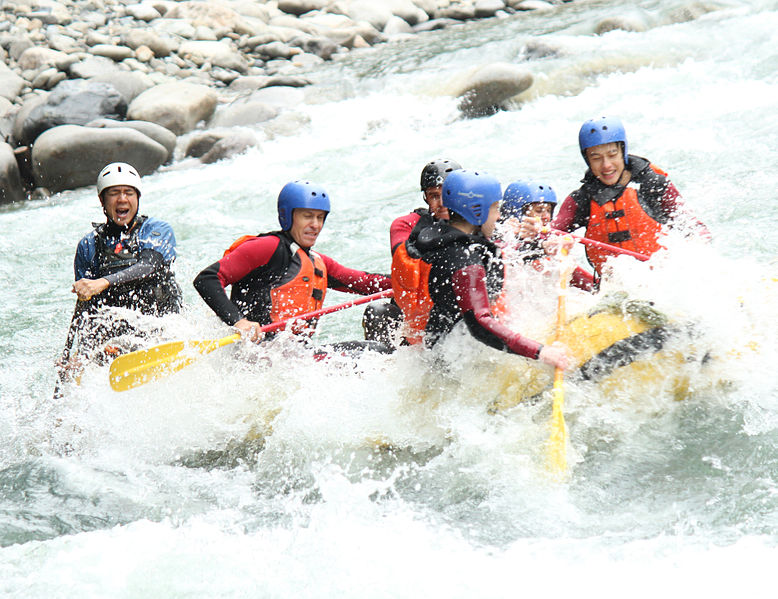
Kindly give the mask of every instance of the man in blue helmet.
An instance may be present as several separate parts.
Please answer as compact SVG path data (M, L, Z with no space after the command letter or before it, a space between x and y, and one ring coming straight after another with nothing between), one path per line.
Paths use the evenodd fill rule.
M322 308L327 288L366 295L391 288L391 282L388 276L350 269L330 258L312 250L330 210L330 197L321 185L299 180L285 184L278 197L278 218L281 230L238 239L225 253L223 257L200 272L194 280L194 287L220 319L254 341L262 338L261 326ZM315 323L306 329L295 329L297 333L312 333ZM226 286L231 286L230 297L225 292Z
M588 169L582 181L583 185L566 198L552 224L553 228L570 232L586 226L586 238L650 256L661 248L660 237L666 227L684 225L697 234L709 239L709 233L704 225L687 211L682 202L680 194L665 172L653 165L647 159L629 154L626 133L621 120L613 117L601 117L585 121L579 132L579 147ZM597 278L601 276L604 264L613 253L600 247L587 247L587 257L594 268Z
M521 222L530 222L533 228L539 226L545 229L550 225L557 202L556 192L549 184L527 179L514 181L506 187L500 207L500 216L498 222L499 243L501 243L504 251L515 250L525 264L531 264L540 270L544 265L544 260L548 255L557 253L561 238L544 235L521 237ZM585 291L591 291L593 287L593 276L580 267L576 267L571 275L570 284ZM572 247L572 238L567 245Z
M504 269L498 248L488 238L492 235L499 213L499 203L502 197L501 186L497 179L485 172L466 170L454 170L446 179L442 186L443 204L449 210L449 222L439 222L421 231L414 244L414 249L430 267L427 284L432 305L425 331L425 342L430 348L444 337L462 320L476 339L494 348L507 351L565 369L568 364L567 350L563 345L556 343L546 346L509 329L494 316L490 303L496 299L502 289Z

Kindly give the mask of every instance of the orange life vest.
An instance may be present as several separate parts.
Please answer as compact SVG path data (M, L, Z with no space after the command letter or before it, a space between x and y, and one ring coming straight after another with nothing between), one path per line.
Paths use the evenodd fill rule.
M658 240L662 231L662 224L650 216L641 206L636 189L629 185L620 196L601 205L594 200L590 200L590 211L586 236L591 239L650 256L663 247ZM613 256L612 252L587 246L586 251L588 259L598 273L602 273L602 268L607 259ZM651 170L666 177L666 173L651 165Z
M298 248L296 253L300 261L301 268L294 278L270 291L271 301L271 310L270 315L272 323L322 308L327 288L327 273L325 264L319 255L310 249L308 253ZM292 328L293 332L312 334L317 324L318 319L298 324Z
M293 278L269 290L270 302L270 322L276 322L290 318L301 314L311 312L322 308L327 288L327 270L324 262L319 254L311 250L307 253L302 249L298 247L295 253L300 263L300 268ZM291 330L297 334L314 334L318 319L305 322L296 323ZM257 237L253 235L245 235L237 239L224 253L225 257L243 243Z
M433 304L429 294L428 283L431 265L421 260L410 257L404 242L398 246L393 255L391 271L391 279L395 301L402 310L404 318L404 328L403 333L409 344L417 344L422 341L424 332Z

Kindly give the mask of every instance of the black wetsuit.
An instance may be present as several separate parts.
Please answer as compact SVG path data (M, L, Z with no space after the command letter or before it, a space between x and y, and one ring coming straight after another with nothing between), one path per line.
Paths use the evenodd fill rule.
M480 234L469 235L447 224L440 222L421 230L413 245L423 260L431 265L428 283L429 292L433 305L425 332L425 342L430 347L446 336L460 320L464 320L469 331L478 340L497 349L510 351L529 358L537 359L542 345L508 329L492 314L489 302L497 297L503 288L504 267L498 248Z

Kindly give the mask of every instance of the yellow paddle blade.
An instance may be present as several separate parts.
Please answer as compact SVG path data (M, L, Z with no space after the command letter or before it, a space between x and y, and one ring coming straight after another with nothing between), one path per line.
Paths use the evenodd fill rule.
M564 417L564 371L560 368L555 368L553 392L552 415L550 425L550 433L547 445L547 460L550 471L558 479L563 479L567 473L567 432ZM560 251L562 258L567 264L560 265L560 278L557 313L556 334L556 341L560 340L564 331L566 316L566 294L573 265L569 260L565 260L568 254L567 248L562 247Z
M240 339L239 333L224 338L198 341L176 341L163 344L147 349L133 352L117 357L110 366L109 379L112 389L116 391L125 391L170 374L182 369L209 352Z
M561 372L557 369L553 390L553 394L552 415L550 423L550 433L547 444L547 461L550 471L558 478L563 478L567 472L567 431L564 416L564 395L563 380Z

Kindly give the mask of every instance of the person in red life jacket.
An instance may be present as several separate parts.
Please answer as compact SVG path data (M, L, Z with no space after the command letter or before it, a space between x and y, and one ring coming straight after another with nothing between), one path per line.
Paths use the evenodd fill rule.
M500 207L500 215L497 228L499 235L497 242L501 244L504 252L516 252L523 263L542 271L546 258L559 252L562 242L570 249L572 245L572 238L564 242L562 237L543 234L526 238L521 238L522 222L532 221L533 227L538 224L543 229L547 229L552 219L557 203L557 195L550 185L527 179L514 181L506 187ZM569 284L586 291L591 291L593 287L593 275L577 265L572 274Z
M709 240L710 235L706 227L685 208L679 192L666 173L644 158L629 154L626 133L621 121L614 117L601 117L585 121L579 132L579 148L588 168L580 188L574 191L565 199L551 224L552 228L570 232L585 226L587 238L650 256L661 248L660 237L666 227L686 227L692 232ZM605 263L614 253L587 246L586 255L595 270L595 278L599 281Z
M404 324L401 344L414 344L420 342L431 306L425 289L419 289L419 268L424 268L418 256L410 256L407 251L409 238L412 242L422 229L440 220L448 220L448 212L442 201L442 185L449 173L461 168L456 161L438 158L426 164L421 172L420 187L426 207L418 208L406 215L396 218L390 226L390 248L392 256L392 286L395 292L394 298L388 302L371 304L366 308L363 318L363 326L366 339L374 339L390 344L396 343L396 330Z
M93 224L94 229L82 238L77 246L74 262L75 283L71 286L79 301L71 330L78 330L79 343L87 353L98 347L102 354L106 340L130 333L143 336L147 333L138 330L125 319L105 310L107 308L127 308L147 315L158 316L179 312L182 304L181 290L171 269L172 262L176 259L176 242L172 226L161 220L139 214L139 204L141 196L141 177L132 165L116 162L105 166L98 175L96 184L98 196L107 221ZM95 355L90 359L100 359L105 356ZM69 346L74 338L69 334Z
M263 336L260 326L322 308L327 288L366 295L391 288L389 276L369 273L345 267L329 257L312 250L330 211L330 197L321 185L299 180L285 184L278 197L278 218L281 230L253 236L246 236L236 241L220 260L203 269L194 280L194 286L204 300L220 319L254 341L259 341ZM312 333L317 323L313 322L305 329L295 329L296 333ZM230 297L225 292L226 286L231 286ZM368 344L362 345L381 350Z
M494 348L507 351L565 369L569 364L568 349L562 344L543 345L512 330L498 320L493 313L491 304L499 295L503 286L504 268L499 249L488 237L492 235L499 212L499 204L502 197L501 186L498 180L487 173L468 170L454 170L446 179L442 187L443 204L449 210L449 222L440 221L422 230L413 244L424 262L430 265L427 283L432 306L425 330L425 344L431 348L448 335L457 324L463 321L469 332L478 340Z

